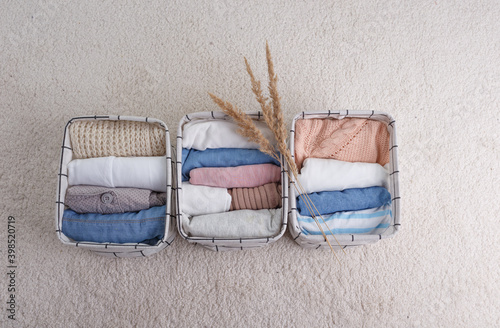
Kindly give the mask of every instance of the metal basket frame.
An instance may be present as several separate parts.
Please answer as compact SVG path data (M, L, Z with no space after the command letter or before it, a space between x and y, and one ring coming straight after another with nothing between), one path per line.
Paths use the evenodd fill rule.
M118 257L145 257L156 253L162 250L171 244L176 236L175 221L175 216L172 211L172 170L173 172L169 131L165 123L154 118L116 115L96 115L92 116L85 116L75 117L69 120L65 126L61 152L58 180L55 220L57 238L65 245L87 249L99 255L115 258ZM69 132L69 128L72 123L80 120L121 120L142 122L146 122L152 124L157 124L165 130L166 144L167 173L166 210L164 237L155 245L151 245L140 243L107 243L85 242L77 242L65 236L62 230L62 219L65 206L64 201L68 183L67 165L72 159L72 150Z
M368 110L348 110L332 111L328 111L306 112L302 112L294 117L291 125L289 146L293 158L294 154L295 124L297 120L318 118L325 119L363 118L386 122L390 137L390 143L389 182L389 191L391 195L392 203L391 207L392 213L392 219L390 225L386 231L381 234L372 235L356 234L334 235L340 244L338 244L333 235L327 235L328 240L333 247L342 247L355 246L374 243L382 239L393 237L399 230L401 226L400 215L401 211L400 206L401 199L399 191L398 147L397 142L395 121L392 116L384 112ZM296 182L293 175L290 182L289 198L290 196L289 226L289 230L294 240L300 245L305 248L329 248L328 243L322 235L303 235L298 224L296 202L297 193L294 186Z
M281 169L282 203L282 219L281 228L278 234L264 238L216 238L188 236L183 229L181 220L182 216L182 190L178 182L182 181L182 149L183 127L185 123L194 120L233 120L222 112L211 111L213 112L201 112L188 114L183 117L179 123L177 137L176 179L174 179L175 187L175 199L178 231L182 238L191 243L198 244L214 251L241 250L260 248L276 241L285 233L288 221L288 177L285 165ZM262 112L246 112L251 118L258 121L263 120ZM284 163L283 156L280 161Z

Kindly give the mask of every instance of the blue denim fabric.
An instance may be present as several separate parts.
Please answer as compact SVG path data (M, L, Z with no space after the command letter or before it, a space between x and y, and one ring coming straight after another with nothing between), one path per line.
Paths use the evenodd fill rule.
M189 172L193 169L203 167L233 167L247 165L271 163L280 166L279 162L268 155L256 149L230 148L225 148L207 149L203 151L183 148L182 151L182 181L189 181Z
M356 211L383 206L391 203L391 196L387 189L380 187L371 187L367 188L360 188L346 189L342 191L328 191L308 194L313 204L314 204L321 215L344 211ZM307 206L304 197L299 196L297 199L297 209L300 215L307 216L312 216ZM315 215L319 215L313 206L312 210Z
M142 242L154 245L163 237L165 228L166 206L158 206L136 212L131 212L111 214L104 214L90 213L80 214L68 209L64 211L62 225L62 232L68 237L76 241L83 241L105 243L138 243Z

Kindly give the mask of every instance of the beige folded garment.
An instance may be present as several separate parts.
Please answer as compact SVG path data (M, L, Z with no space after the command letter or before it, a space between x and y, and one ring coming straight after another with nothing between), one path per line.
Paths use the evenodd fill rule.
M251 188L236 188L228 189L228 192L232 197L230 210L238 210L249 209L253 210L266 209L281 207L281 185L276 183L269 183L262 186Z
M74 159L80 159L112 156L125 157L165 156L166 152L166 141L165 130L156 124L143 122L129 121L117 121L100 120L96 121L76 121L71 124L69 130Z

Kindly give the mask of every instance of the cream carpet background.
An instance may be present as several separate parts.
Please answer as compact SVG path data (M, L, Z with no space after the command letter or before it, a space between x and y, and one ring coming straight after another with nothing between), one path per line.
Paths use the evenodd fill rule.
M474 4L440 1L387 2L383 1L177 1L83 1L71 3L56 0L4 1L0 4L0 128L1 272L7 272L7 217L16 217L18 262L16 283L17 323L6 318L7 278L3 273L0 283L1 327L161 327L330 327L498 327L500 323L499 237L500 233L499 177L500 61L500 4L495 0ZM279 242L258 251L214 253L177 238L171 247L147 259L106 259L80 249L65 247L56 238L53 218L60 144L65 123L72 117L87 114L114 114L148 116L164 120L175 134L177 123L185 113L217 109L206 94L211 91L247 110L257 110L242 59L246 55L259 79L267 79L264 46L267 39L271 46L287 121L302 110L367 109L387 111L396 117L398 128L402 201L402 230L396 237L371 246L349 249L340 266L328 251L303 250L286 234Z

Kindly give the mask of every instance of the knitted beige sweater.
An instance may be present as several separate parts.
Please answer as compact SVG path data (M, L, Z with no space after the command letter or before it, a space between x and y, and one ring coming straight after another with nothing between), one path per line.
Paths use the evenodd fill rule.
M237 210L249 209L253 210L277 208L282 206L281 197L281 184L277 183L269 183L262 186L251 188L230 188L228 191L232 198L230 207L230 211Z
M143 156L164 156L166 152L165 130L156 124L143 122L129 121L114 121L100 120L98 121L76 121L70 125L70 139L73 151L73 158L77 159L112 156L128 157Z

